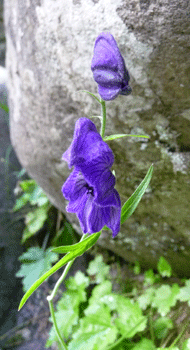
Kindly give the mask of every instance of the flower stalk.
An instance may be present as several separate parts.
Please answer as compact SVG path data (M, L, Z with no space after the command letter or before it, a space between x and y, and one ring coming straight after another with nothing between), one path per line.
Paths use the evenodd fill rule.
M105 133L106 121L106 104L104 100L102 98L101 101L101 108L102 114L101 125L101 129L100 134L103 140L103 138Z

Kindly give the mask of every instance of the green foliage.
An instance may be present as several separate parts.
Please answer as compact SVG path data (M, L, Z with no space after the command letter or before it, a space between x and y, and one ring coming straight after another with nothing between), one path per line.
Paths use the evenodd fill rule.
M95 261L90 262L89 266L87 270L88 275L90 276L94 276L94 280L93 281L98 284L104 281L107 276L108 276L109 272L109 266L104 263L103 261L103 257L100 255L93 260Z
M172 287L168 285L163 285L156 290L155 295L152 302L152 306L156 308L160 315L164 316L170 311L171 307L175 306L175 305L177 301L177 296L179 293L180 289L178 285L176 283L172 285Z
M71 246L59 247L69 252L61 259L50 269L37 280L33 283L33 284L25 294L22 299L19 306L19 310L20 310L32 293L49 277L62 267L77 257L83 254L86 250L91 248L96 242L100 236L101 232L97 233L91 234L93 235L87 237L83 242L79 242L78 244ZM59 248L55 248L51 251L58 252L59 252ZM73 246L75 246L75 249L73 249Z
M188 281L185 281L185 286L181 288L180 287L180 291L177 297L177 299L183 302L188 302L189 307L190 305L190 280L186 280Z
M171 267L167 261L164 257L160 257L157 267L158 269L158 271L162 277L171 277L172 273L172 271Z
M24 207L24 206L28 204L32 207L25 215L25 229L24 229L21 243L24 243L27 239L31 237L39 231L44 225L48 217L48 213L50 208L50 204L47 197L43 191L37 184L35 180L29 179L31 180L24 180L19 183L20 190L22 191L22 195L17 199L13 211L17 211Z
M81 350L85 349L92 350L157 350L162 349L179 350L190 350L190 339L183 341L178 348L178 343L183 333L176 335L176 339L172 343L170 335L171 329L175 333L177 329L175 322L176 319L174 310L177 300L190 301L189 297L190 281L186 281L185 286L180 288L177 282L171 285L162 283L166 279L165 275L163 280L151 270L145 273L144 282L136 288L133 286L134 293L131 293L131 297L112 292L112 282L109 273L109 266L104 263L102 256L98 255L94 260L90 262L87 272L88 276L80 272L66 281L67 290L63 294L57 305L57 310L55 314L59 330L67 344L68 350ZM45 347L52 346L58 340L53 326ZM90 283L96 284L89 295ZM161 268L160 275L163 271Z
M52 263L56 262L58 259L58 255L55 253L51 252L51 248L48 249L44 251L42 248L38 247L31 247L24 253L18 258L22 262L20 270L16 273L16 277L23 277L22 284L23 282L23 290L26 292L31 286L40 276L51 268Z
M159 317L154 323L154 332L155 336L157 339L161 339L165 338L168 333L168 330L173 328L173 324L172 320L168 317Z

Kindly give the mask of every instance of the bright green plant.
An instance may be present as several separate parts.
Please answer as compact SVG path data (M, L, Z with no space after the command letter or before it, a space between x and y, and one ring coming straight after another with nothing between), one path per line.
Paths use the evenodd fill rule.
M51 248L49 248L45 250L43 248L37 247L31 247L24 253L18 258L21 262L21 266L20 270L16 273L16 277L22 277L23 289L25 293L31 286L40 276L51 268L52 264L58 260L58 254L56 253L51 252Z
M22 244L29 238L36 234L43 226L48 217L48 213L51 206L49 201L47 197L41 188L37 184L32 178L28 180L24 180L19 183L20 190L22 194L16 201L13 211L17 211L19 210L28 204L30 205L30 208L25 215L25 227L22 238Z
M64 335L68 350L82 350L87 348L89 350L154 350L164 349L177 350L175 349L189 350L190 339L180 342L182 336L187 324L186 320L182 323L180 332L176 336L175 310L174 307L177 301L190 301L189 286L189 281L186 281L186 287L180 287L176 283L171 286L167 284L165 285L161 274L159 282L157 277L155 277L155 282L147 287L146 272L144 276L144 282L138 285L138 292L130 293L134 295L129 297L112 291L112 281L109 272L109 266L103 262L102 256L98 255L94 260L90 262L86 275L79 270L74 277L70 277L65 283L67 289L63 294L57 305L57 309L55 315L60 334ZM54 325L52 327L46 345L47 348L56 342L59 350L61 348ZM91 283L97 283L90 294L89 287ZM158 272L160 269L160 263L164 258L159 260L158 267ZM171 331L175 336L173 340L170 336ZM171 271L171 268L167 261L168 270ZM133 291L136 290L133 284Z

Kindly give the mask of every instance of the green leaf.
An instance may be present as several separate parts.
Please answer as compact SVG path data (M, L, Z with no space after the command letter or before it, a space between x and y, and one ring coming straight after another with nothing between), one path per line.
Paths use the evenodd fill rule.
M72 226L69 222L65 221L62 227L57 231L51 242L51 245L55 246L53 247L58 247L66 245L71 245L77 242L78 240L75 234L75 232Z
M34 190L36 186L36 184L35 180L31 179L29 180L24 180L19 183L19 185L24 193L25 192L26 192L31 194Z
M153 299L152 306L157 308L158 312L163 316L164 316L170 311L171 307L175 306L180 289L180 288L177 283L174 283L171 288L169 285L163 285L157 289L157 290Z
M133 270L135 275L139 275L141 271L141 269L140 265L138 261L135 261L135 265Z
M1 102L0 103L0 108L2 108L5 112L9 113L9 107L5 104Z
M104 263L102 255L98 255L94 260L89 263L89 266L87 270L88 275L93 276L94 276L93 282L98 284L102 282L108 277L109 273L109 266Z
M20 270L17 272L16 277L23 277L23 290L26 292L31 286L40 276L51 268L52 263L58 260L58 256L56 253L52 253L50 248L45 251L42 249L38 247L31 247L33 248L29 248L27 252L23 253L19 258L19 260L23 262L22 263Z
M190 305L190 278L189 280L185 281L185 286L180 288L180 291L177 297L177 299L183 302L188 302L189 307Z
M88 91L84 90L80 90L77 92L83 92L87 93L97 100L101 105L101 101L96 97L98 96L96 96L92 93Z
M91 235L86 238L81 242L71 245L57 247L52 249L52 251L61 254L65 254L65 253L73 251L73 252L81 249L85 249L85 252L88 248L89 249L92 247L99 237L93 235L97 235L97 233Z
M116 320L115 318L115 323L119 330L121 334L127 338L131 338L136 334L144 330L146 326L147 321L147 317L146 317L142 315L142 311L139 306L137 302L132 302L129 298L125 298L122 296L118 295L117 298L117 311L119 315L119 316Z
M16 203L14 207L13 208L14 213L15 211L19 210L28 203L30 198L30 194L29 193L25 193L19 197L16 201Z
M157 282L159 281L160 277L158 274L154 274L153 270L151 269L149 269L149 270L145 272L144 277L144 284L145 286L152 285Z
M143 294L138 297L138 303L141 309L144 310L148 307L147 306L151 305L153 298L153 297L155 293L155 289L154 287L150 287L148 288L147 288Z
M73 334L73 338L69 344L68 349L71 350L82 350L86 349L91 350L97 349L98 350L104 350L108 345L113 343L116 339L118 333L117 328L113 325L111 315L109 310L107 306L102 304L103 305L92 305L95 307L85 310L85 317L80 320L80 327L78 331Z
M108 305L111 310L113 310L115 305L116 308L116 303L114 303L114 293L112 298L111 290L112 292L112 285L110 281L106 280L107 281L104 281L100 284L94 287L92 293L92 295L89 300L89 305L96 304L94 305L103 303ZM110 305L111 302L111 307Z
M158 265L157 264L158 271L162 277L171 277L172 273L172 269L170 265L165 258L161 256L159 260Z
M185 340L182 345L182 350L190 350L190 337L189 339Z
M69 262L70 261L81 255L87 250L91 248L96 242L100 236L101 232L99 232L94 234L89 237L91 244L88 244L85 240L82 242L86 243L84 245L80 245L78 249L74 249L76 250L70 252L61 259L48 271L35 282L25 294L22 299L19 306L19 310L20 310L32 293L49 277L59 269Z
M23 243L29 238L38 232L44 225L44 224L48 217L49 205L50 204L45 204L42 206L34 209L25 215L25 224L26 226L23 232L22 240L21 243Z
M141 199L148 186L152 176L153 169L153 165L151 165L145 177L134 193L132 195L125 203L122 208L121 215L121 224L122 224L132 215Z
M141 135L125 134L117 134L113 135L107 136L103 138L104 141L108 141L117 139L125 137L133 137L146 138L150 138L150 136L146 135Z
M173 347L168 347L160 348L160 347L156 349L159 350L181 350L177 347L175 346ZM183 350L183 349L182 348L182 350Z
M57 311L55 312L55 316L60 333L64 335L65 338L68 338L72 331L74 326L78 325L79 313L79 307L81 303L86 301L86 293L85 289L89 284L89 279L79 270L74 277L70 277L66 282L66 285L68 289L63 295L57 304ZM52 326L49 338L46 344L47 347L52 345L56 341L58 341L57 334L56 334L54 326Z
M168 330L173 328L173 323L171 319L167 317L161 317L156 320L153 325L154 329L154 333L157 339L161 339L165 338L168 333Z
M144 338L139 342L133 347L132 346L132 350L152 350L156 349L156 348L152 340L145 338Z
M78 270L74 277L71 277L65 281L65 284L68 290L73 291L77 291L79 295L81 301L86 301L86 291L84 294L85 288L87 288L88 287L90 283L89 279L85 274Z

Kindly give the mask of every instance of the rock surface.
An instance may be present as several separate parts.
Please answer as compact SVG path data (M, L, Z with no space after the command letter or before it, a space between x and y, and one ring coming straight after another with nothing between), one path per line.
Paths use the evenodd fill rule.
M7 66L9 78L9 100L11 120L11 139L20 161L29 173L43 188L54 205L64 212L66 203L61 194L61 187L69 173L67 166L61 159L61 155L68 147L72 139L75 121L82 116L89 117L100 113L99 106L91 97L78 90L84 89L96 93L97 89L90 68L94 42L99 33L103 31L110 31L114 36L124 57L131 76L132 96L121 96L107 104L108 121L106 134L117 133L141 133L150 135L150 140L124 139L109 143L115 155L115 168L117 179L117 190L121 193L122 203L130 196L143 178L150 164L154 162L154 175L149 188L135 213L121 229L120 233L113 242L109 233L102 234L100 243L130 261L138 260L145 267L155 267L159 256L165 256L178 274L190 276L190 220L189 216L190 206L190 140L189 136L190 120L190 84L189 80L190 66L189 46L190 26L190 4L188 0L127 0L75 0L67 2L60 0L28 0L24 2L5 0L5 13L7 48ZM75 215L67 214L76 229L80 229Z

